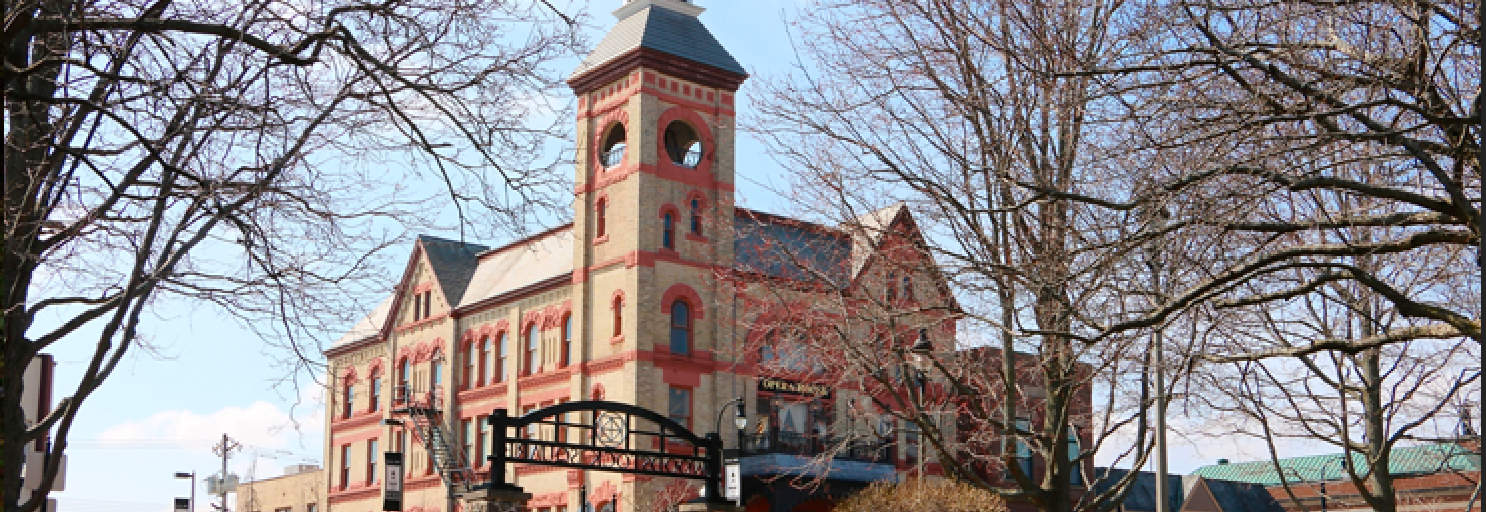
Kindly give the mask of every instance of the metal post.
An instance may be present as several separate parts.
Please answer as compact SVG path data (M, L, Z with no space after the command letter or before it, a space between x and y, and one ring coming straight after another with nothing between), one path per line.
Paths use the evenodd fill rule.
M1155 512L1170 512L1167 476L1168 472L1166 434L1166 399L1163 351L1163 324L1156 327L1153 336L1153 345L1151 353L1154 369L1154 384L1156 395L1155 405L1156 409L1154 429L1156 460L1156 472L1155 493L1157 497ZM1160 272L1163 268L1156 255L1152 254L1146 262L1152 273L1153 287L1158 295L1161 290Z
M580 484L579 493L579 512L588 512L588 496L586 486L586 482ZM583 479L586 480L587 470L580 470Z
M924 444L925 444L924 433L921 427L915 426L916 431L917 467L917 473L919 480L924 478L925 455ZM915 377L915 382L917 386L920 404L924 403L925 382L926 378L925 372L914 367Z
M508 416L505 408L497 408L492 413L489 420L492 431L491 452L489 459L491 463L491 473L490 488L507 487L506 476L506 464L507 420Z
M723 462L723 456L722 452L723 444L720 435L714 432L706 434L706 438L708 445L708 455L706 465L708 475L704 488L708 503L727 503L725 498L722 494Z

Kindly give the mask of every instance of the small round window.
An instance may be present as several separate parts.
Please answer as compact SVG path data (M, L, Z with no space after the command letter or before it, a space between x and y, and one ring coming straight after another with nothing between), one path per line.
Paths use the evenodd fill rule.
M701 160L704 150L700 138L695 130L683 121L673 121L665 128L664 139L666 153L673 163L686 167L696 167Z
M615 167L623 162L625 154L627 137L625 129L622 124L616 124L610 129L601 146L601 151L599 156L601 165L605 168Z

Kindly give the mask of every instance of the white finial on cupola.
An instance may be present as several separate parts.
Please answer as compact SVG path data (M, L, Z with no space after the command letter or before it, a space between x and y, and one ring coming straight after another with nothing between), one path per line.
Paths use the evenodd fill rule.
M692 0L625 0L625 4L612 12L618 19L622 20L639 11L651 6L660 7L696 18L705 9L696 5Z

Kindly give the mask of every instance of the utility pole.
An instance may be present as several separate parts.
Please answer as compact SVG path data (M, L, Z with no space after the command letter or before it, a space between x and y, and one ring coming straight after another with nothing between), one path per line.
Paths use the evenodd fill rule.
M219 483L219 496L221 501L220 512L228 512L227 500L228 488L227 484L228 478L228 461L232 453L242 448L242 445L229 437L224 432L221 442L213 446L213 453L221 457L222 461L221 472Z

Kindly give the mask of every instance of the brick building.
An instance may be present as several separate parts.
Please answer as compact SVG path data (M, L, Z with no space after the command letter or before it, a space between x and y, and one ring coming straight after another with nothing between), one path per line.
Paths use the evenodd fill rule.
M885 287L919 302L950 301L947 288L933 271L910 277L872 261L918 233L911 217L902 205L871 213L868 222L850 226L825 226L734 207L734 98L747 73L697 19L703 9L683 0L630 0L613 13L620 20L567 80L579 102L573 222L497 248L421 235L392 294L326 351L332 374L332 399L328 401L324 484L327 507L337 512L381 511L384 452L403 453L406 474L403 511L448 512L461 507L453 494L489 479L487 416L500 407L515 415L567 401L606 399L660 411L699 434L717 430L714 422L728 401L742 396L749 420L742 463L744 497L750 512L828 510L831 500L873 481L897 479L916 465L911 434L890 430L875 442L845 446L832 442L839 426L852 422L846 407L860 391L826 385L809 371L762 374L758 367L790 352L763 322L811 302L807 286L785 301L756 283L799 280L803 266L834 276L865 295ZM694 495L696 489L679 480L518 464L507 470L514 482L535 496L527 507L540 512L579 511L579 487L586 488L592 510L645 511ZM954 322L930 319L936 351L953 352ZM781 475L825 475L825 486L802 491L770 477ZM441 430L406 414L409 404L436 409ZM727 450L739 447L726 415L721 429ZM827 468L809 464L829 451Z
M1262 485L1286 511L1321 510L1332 512L1373 510L1362 498L1343 464L1342 454L1325 455L1280 459L1277 466L1267 461L1234 463L1223 461L1215 465L1205 466L1193 472L1192 476ZM1393 448L1388 471L1392 474L1400 511L1464 511L1479 481L1481 473L1481 456L1473 439L1464 443L1443 443ZM1352 463L1357 474L1366 475L1365 458L1354 453ZM1290 491L1281 482L1281 475L1285 476Z

